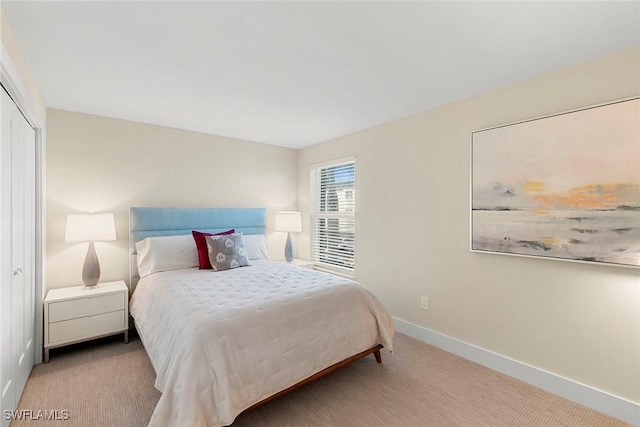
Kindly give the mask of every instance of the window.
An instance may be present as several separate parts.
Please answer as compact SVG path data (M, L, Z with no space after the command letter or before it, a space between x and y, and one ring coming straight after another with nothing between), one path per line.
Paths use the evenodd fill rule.
M354 269L355 257L355 181L356 166L354 157L337 161L312 168L310 177L311 189L311 236L312 258L317 267L352 274Z

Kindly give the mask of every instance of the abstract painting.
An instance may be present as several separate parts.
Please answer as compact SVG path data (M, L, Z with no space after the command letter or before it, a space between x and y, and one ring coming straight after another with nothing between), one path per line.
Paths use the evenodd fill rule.
M640 267L640 99L636 98L480 131L472 132L472 215L471 250L476 251L533 256L635 267Z

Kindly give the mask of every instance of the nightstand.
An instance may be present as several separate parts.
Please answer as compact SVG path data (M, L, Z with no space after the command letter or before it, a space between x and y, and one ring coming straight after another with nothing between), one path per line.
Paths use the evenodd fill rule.
M308 261L300 259L294 259L292 263L290 264L297 266L310 269L314 269L314 264L312 261ZM285 262L286 264L286 260L281 262Z
M124 342L128 344L128 289L124 281L99 283L96 287L90 289L82 286L54 289L49 291L44 301L44 362L49 363L49 349L116 334L124 333Z

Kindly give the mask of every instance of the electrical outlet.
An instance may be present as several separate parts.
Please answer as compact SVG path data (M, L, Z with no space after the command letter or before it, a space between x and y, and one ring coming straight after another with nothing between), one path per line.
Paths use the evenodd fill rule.
M423 310L427 310L428 312L428 297L424 296L421 296L420 301L420 308Z

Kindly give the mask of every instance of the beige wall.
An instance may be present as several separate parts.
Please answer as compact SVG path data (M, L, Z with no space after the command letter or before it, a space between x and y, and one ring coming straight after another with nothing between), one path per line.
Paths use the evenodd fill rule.
M48 109L47 184L47 289L81 284L81 269L88 244L69 244L63 243L67 213L92 212L115 212L117 241L95 243L101 266L101 281L128 279L128 209L133 206L184 207L266 207L269 247L273 258L283 258L285 233L272 233L275 211L296 209L297 199L297 154L295 150L162 127L58 110Z
M309 168L311 164L351 155L357 157L357 253L355 278L381 298L394 316L636 402L640 401L640 270L527 258L475 253L469 251L470 193L470 133L474 130L597 104L640 94L640 49L636 48L401 120L301 150L299 156L299 209L308 215L309 195ZM297 240L300 256L309 256L308 216L305 231ZM429 311L419 310L420 295L429 296Z
M5 49L22 80L29 93L40 116L44 121L46 118L46 109L20 47L15 39L11 26L5 15L1 10L2 3L0 0L0 34L2 45Z

